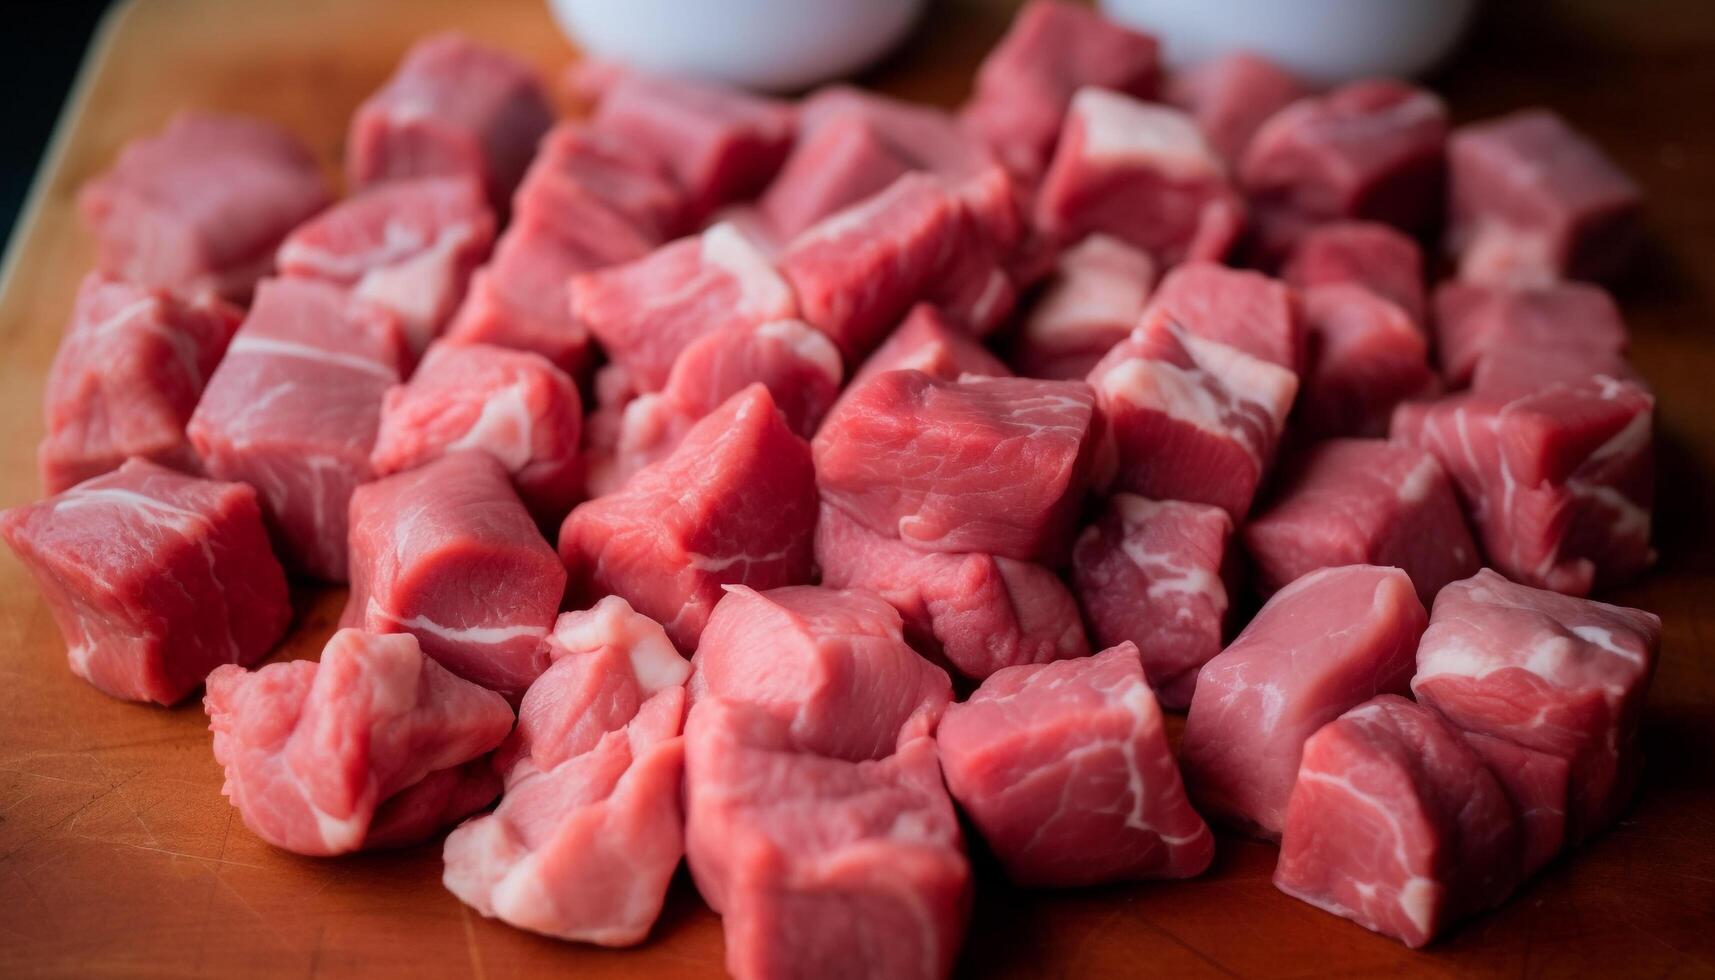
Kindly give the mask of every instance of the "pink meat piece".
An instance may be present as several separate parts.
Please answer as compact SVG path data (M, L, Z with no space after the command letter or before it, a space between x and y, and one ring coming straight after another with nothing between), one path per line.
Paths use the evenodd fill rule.
M393 76L358 108L351 121L346 148L346 173L351 188L362 188L385 181L432 176L462 176L480 183L494 208L502 210L555 117L540 81L529 65L500 50L482 45L451 31L418 41L405 55Z
M408 352L403 332L393 314L328 284L307 280L284 279L264 281L245 321L210 380L186 431L210 476L248 483L258 490L276 542L288 566L328 582L346 580L347 506L353 489L374 477L370 462L385 392L407 372Z
M1168 76L1164 100L1191 114L1208 140L1226 161L1236 166L1254 134L1275 112L1312 93L1308 83L1266 58L1248 51L1236 51L1201 62Z
M1034 221L1050 239L1072 243L1095 231L1118 237L1144 251L1165 267L1189 259L1220 259L1244 229L1244 203L1227 176L1226 167L1191 118L1179 110L1100 89L1080 89L1073 101L1052 160L1035 200Z
M1422 446L1434 454L1455 481L1490 564L1516 580L1575 596L1621 583L1651 566L1655 557L1650 538L1654 475L1652 444L1654 397L1636 384L1606 376L1518 391L1476 391L1431 402L1403 404L1395 413L1391 438Z
M1304 744L1303 759L1288 812L1274 884L1288 894L1417 949L1459 919L1501 904L1519 880L1519 825L1503 787L1458 732L1433 710L1399 697L1385 694L1350 710L1315 733Z
M341 203L294 230L280 247L277 260L281 275L321 280L350 289L354 295L390 309L400 318L414 354L420 354L447 323L461 301L472 272L486 258L493 243L495 223L478 184L461 176L390 182Z
M872 120L853 114L828 119L820 125L802 132L778 176L759 200L760 213L775 234L788 240L827 216L876 195L915 167L886 140Z
M131 459L115 470L46 499L0 512L0 533L35 580L64 639L72 671L112 697L173 705L199 686L211 669L220 664L248 665L264 657L289 626L291 611L284 573L270 550L255 492L245 485L187 477L142 459Z
M1159 45L1154 37L1124 28L1084 6L1053 0L1032 0L1021 9L1005 37L990 51L978 70L973 95L960 112L967 126L993 148L1014 172L1033 182L1046 168L1075 92L1088 87L1101 88L1143 99L1155 98L1160 82Z
M687 857L700 893L723 916L727 971L741 980L775 976L916 978L930 980L950 974L971 906L971 876L956 815L941 779L933 739L910 730L897 751L878 759L857 761L812 754L794 745L785 722L773 713L719 698L697 699L686 726Z
M1243 519L1271 462L1299 382L1290 370L1250 356L1239 349L1189 333L1166 318L1153 318L1108 352L1088 376L1101 414L1102 446L1097 455L1097 484L1159 500L1181 500L1221 507L1237 521Z
M1282 477L1270 503L1241 531L1257 584L1266 596L1319 568L1364 564L1399 567L1410 576L1420 600L1427 606L1447 583L1473 575L1482 564L1447 474L1433 455L1422 448L1378 439L1334 439L1312 445Z
M1188 802L1157 703L1144 676L1137 648L1127 642L1092 656L1049 664L1008 667L988 678L967 701L951 706L937 733L937 745L949 789L1015 883L1036 886L1082 886L1128 880L1190 877L1204 872L1214 857L1215 841L1206 824Z
M547 665L541 646L565 593L566 571L512 489L502 466L486 453L458 450L415 469L360 486L351 497L350 566L351 592L340 624L379 633L408 632L416 636L426 654L459 676L517 699Z
M46 432L37 450L38 469L45 492L52 494L117 468L127 457L143 457L176 469L194 471L199 465L184 430L205 386L242 319L242 311L208 294L187 302L166 291L133 285L91 273L81 282L70 322L66 325L47 380L42 406Z
M77 202L83 220L97 237L97 270L108 277L187 294L210 290L235 301L247 299L258 280L271 270L276 248L289 231L330 203L330 193L313 156L293 135L267 121L237 116L182 111L157 135L129 142L110 169L84 185Z
M1593 143L1550 110L1531 109L1459 128L1448 141L1450 219L1446 239L1462 279L1501 284L1541 284L1565 278L1607 280L1621 273L1635 254L1643 234L1641 195L1638 186Z
M1423 253L1414 239L1383 223L1364 221L1336 221L1310 228L1295 244L1280 274L1283 280L1301 290L1338 284L1359 285L1400 307L1420 329L1428 320Z
M1504 738L1468 731L1463 733L1468 744L1488 766L1511 800L1519 822L1521 876L1527 878L1545 866L1558 854L1565 842L1571 769L1565 757L1525 747Z
M1275 593L1233 643L1200 670L1180 748L1187 783L1200 811L1247 833L1276 839L1282 832L1304 741L1325 724L1378 694L1405 693L1413 671L1413 657L1428 618L1406 573L1396 568L1354 565L1314 571Z
M1306 325L1294 291L1285 283L1255 271L1235 269L1212 262L1191 262L1167 272L1154 292L1144 312L1144 319L1165 318L1192 334L1227 345L1255 357L1297 372L1306 364Z
M363 841L365 849L387 849L409 847L426 841L469 816L485 809L499 796L502 786L500 778L493 770L487 756L457 766L435 771L390 797L377 807Z
M1570 282L1557 282L1534 287L1518 288L1449 281L1435 290L1436 339L1442 372L1449 385L1460 388L1470 383L1486 361L1521 350L1543 365L1534 375L1544 384L1554 380L1577 380L1575 376L1549 378L1555 364L1585 365L1585 375L1604 373L1609 366L1622 361L1630 340L1621 314L1612 297L1599 286Z
M1143 670L1159 702L1168 709L1183 711L1190 705L1199 669L1221 651L1230 609L1228 582L1235 577L1232 559L1233 520L1221 508L1176 501L1155 501L1122 492L1108 499L1096 520L1080 534L1072 554L1072 582L1095 643L1107 648L1129 643L1139 649Z
M559 552L571 572L573 598L616 594L625 598L641 613L661 622L681 650L694 651L708 617L729 583L769 589L810 580L817 495L809 445L789 429L764 385L752 384L693 426L671 455L635 474L620 491L585 503L573 510L560 529Z
M378 435L369 460L377 476L386 476L424 464L451 452L470 449L488 453L505 468L521 498L536 516L547 521L559 521L579 496L582 472L578 451L582 424L582 400L572 380L539 354L486 345L436 342L408 381L389 390L383 404Z
M494 812L466 822L446 839L443 882L454 894L486 916L557 938L621 947L642 941L660 912L669 883L684 851L680 783L683 771L684 682L691 669L656 623L632 611L623 598L607 597L590 610L563 614L545 643L553 664L523 696L518 727L496 754L495 765L506 774L506 794Z
M1420 88L1392 79L1365 79L1345 84L1325 94L1302 99L1271 116L1255 134L1246 151L1239 171L1241 183L1260 211L1283 213L1298 221L1311 223L1353 218L1374 220L1415 232L1439 215L1448 120L1445 106L1437 96Z
M907 637L917 649L945 663L964 676L980 680L1005 667L1089 655L1089 648L1075 600L1059 577L1040 565L984 554L955 554L921 551L904 542L871 531L836 508L824 504L816 531L816 558L823 586L873 591L895 608L904 619Z
M706 83L624 69L609 71L593 117L595 126L624 140L667 166L686 196L693 218L711 213L721 205L757 195L775 175L789 152L794 132L794 109L785 103Z
M1461 729L1501 739L1565 760L1570 772L1569 798L1565 802L1567 840L1575 843L1601 830L1616 817L1636 789L1642 764L1639 724L1647 691L1659 654L1661 622L1653 613L1553 593L1510 582L1486 568L1473 577L1449 586L1436 599L1434 617L1419 649L1412 691L1420 701L1435 708Z
M856 390L873 377L894 370L916 370L943 380L954 381L966 374L999 377L1011 375L1006 365L978 341L949 321L941 311L929 304L918 304L880 346L864 360L852 377L847 390Z
M824 219L795 238L780 256L779 269L794 290L804 319L833 339L851 364L872 350L900 318L937 283L963 231L963 210L935 177L914 173L901 178L883 192Z
M444 771L456 769L494 749L511 729L513 713L501 696L454 676L422 653L415 638L407 634L377 635L346 628L334 634L316 662L302 660L273 663L252 672L231 664L210 673L204 703L212 731L214 756L226 771L223 789L252 833L277 848L310 856L333 856L379 845L368 837L373 826L381 828L390 847L419 841L401 839L402 823L431 833L437 829L386 811L396 799L422 816L421 799L412 800L413 788ZM492 800L492 792L477 800L455 792L476 810ZM468 813L443 814L452 821Z
M823 499L873 531L927 551L987 554L1024 561L1053 561L1064 554L1086 482L1094 441L1094 396L1083 382L967 377L948 382L911 369L879 374L844 397L814 439L816 475Z
M546 135L514 198L514 213L533 216L555 225L567 237L601 254L621 246L626 259L686 232L689 226L686 198L663 161L619 135L580 121L559 124Z
M1052 379L1084 378L1107 351L1127 337L1138 322L1155 282L1156 264L1149 255L1120 240L1098 232L1060 254L1052 276L1022 322L1012 344L1010 362L1024 376Z
M571 317L595 336L612 361L624 367L641 391L659 390L665 383L675 360L694 340L716 331L797 317L799 307L792 290L770 259L731 224L718 224L693 237L678 240L630 263L575 276L570 285Z
M609 257L593 253L567 240L548 223L525 214L516 218L499 240L492 261L474 274L465 298L444 335L449 340L465 343L482 343L539 353L569 374L579 377L588 366L592 356L588 329L573 320L569 307L568 284L573 275L609 266Z
M1439 379L1429 364L1427 336L1402 308L1364 287L1349 283L1312 286L1300 295L1307 329L1309 360L1295 421L1299 432L1312 437L1379 436L1386 434L1394 408L1403 401L1433 396L1440 391Z
M676 359L663 390L637 396L622 406L604 406L602 418L592 419L589 488L593 496L614 492L639 470L669 455L695 423L752 383L764 384L793 431L806 438L812 435L838 395L843 372L839 351L825 336L799 320L777 320L764 323L731 327L707 334L690 344Z

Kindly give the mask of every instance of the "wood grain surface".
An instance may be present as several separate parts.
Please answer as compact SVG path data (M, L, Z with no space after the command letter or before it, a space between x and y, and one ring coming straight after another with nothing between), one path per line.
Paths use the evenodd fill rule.
M1715 427L1715 5L1706 0L1509 0L1493 3L1466 52L1434 81L1463 119L1539 102L1555 106L1600 140L1648 190L1653 231L1648 257L1619 291L1635 336L1635 362L1659 392L1659 570L1610 598L1656 611L1665 619L1665 649L1646 718L1647 773L1639 800L1617 827L1529 883L1510 903L1419 954L1277 893L1270 884L1273 848L1225 837L1212 873L1190 882L1037 894L1010 890L978 855L979 895L960 971L969 975L1096 977L1127 975L1715 976ZM552 942L479 918L441 888L439 845L326 862L278 853L249 835L224 799L199 704L167 710L112 701L71 676L48 610L11 554L0 557L0 976L329 976L720 975L720 925L681 875L650 941L636 950L612 952ZM265 115L304 136L334 171L348 115L418 35L452 26L517 51L553 71L573 57L537 0L143 0L115 9L96 42L32 201L11 242L0 295L0 505L33 499L42 381L92 247L72 212L76 187L107 164L125 139L156 129L177 107L193 105ZM950 105L965 96L973 66L1005 26L1012 3L941 0L914 41L866 81L894 94ZM331 630L343 596L305 592L286 657L312 656Z

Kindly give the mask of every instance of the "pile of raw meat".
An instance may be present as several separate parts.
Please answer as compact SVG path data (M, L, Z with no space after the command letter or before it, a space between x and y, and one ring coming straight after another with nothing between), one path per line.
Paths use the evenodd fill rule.
M563 939L622 946L647 937L682 858L723 925L736 977L940 977L953 968L972 898L967 829L1018 884L1053 887L1201 874L1218 844L1204 820L1280 843L1279 889L1414 947L1507 898L1535 872L1616 819L1639 781L1639 718L1659 647L1657 616L1586 599L1650 566L1653 395L1626 364L1626 327L1601 281L1621 271L1640 233L1639 193L1603 154L1553 113L1535 109L1454 129L1434 93L1388 78L1315 91L1264 59L1237 54L1164 77L1155 40L1054 0L1035 0L980 69L972 99L954 114L837 86L788 103L606 64L579 63L564 82L587 111L559 122L540 81L514 58L451 35L424 40L351 120L342 200L295 138L262 121L188 112L127 148L80 200L100 248L51 372L39 464L50 498L0 515L0 531L34 573L67 641L72 670L111 696L173 705L202 688L227 794L251 831L284 850L323 856L444 838L445 887L486 916ZM288 574L351 586L342 625L319 659L261 665L289 625ZM1176 746L1162 713L1189 711Z

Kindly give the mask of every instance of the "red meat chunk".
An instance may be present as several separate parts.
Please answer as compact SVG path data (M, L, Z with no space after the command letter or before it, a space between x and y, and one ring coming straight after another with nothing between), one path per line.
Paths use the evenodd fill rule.
M1605 372L1622 363L1630 340L1620 312L1611 296L1600 287L1567 281L1526 288L1499 287L1452 281L1442 284L1435 292L1436 338L1443 376L1456 388L1470 384L1489 361L1510 359L1517 352L1536 365L1530 372L1530 379L1540 384L1576 380Z
M1146 319L1165 318L1192 334L1230 346L1252 356L1297 372L1304 367L1306 356L1305 322L1292 290L1284 283L1257 272L1231 268L1211 262L1193 262L1167 272L1143 313Z
M1570 767L1565 757L1529 748L1504 738L1468 731L1463 733L1468 743L1485 762L1508 794L1519 821L1521 874L1527 878L1543 867L1559 853L1566 839L1568 801L1570 797Z
M1309 360L1295 422L1301 432L1313 437L1385 435L1395 406L1408 400L1432 396L1440 391L1438 380L1428 361L1428 339L1402 308L1355 283L1313 286L1300 294L1308 338Z
M1298 240L1281 272L1282 279L1301 290L1319 286L1349 284L1361 286L1398 306L1421 328L1428 321L1424 264L1421 249L1412 238L1382 223L1361 221L1337 221L1311 228Z
M877 349L866 358L853 376L846 390L854 391L879 374L896 370L915 370L946 381L955 381L965 374L1004 377L1012 374L1003 362L976 340L953 325L935 307L919 303Z
M1245 51L1235 51L1197 64L1168 77L1165 100L1191 114L1206 137L1223 158L1236 166L1253 136L1271 115L1312 92L1305 82L1264 57Z
M1084 378L1107 351L1127 337L1137 324L1154 285L1156 265L1149 255L1118 239L1095 233L1062 253L1042 293L1024 319L1014 339L1009 360L1025 376L1052 379Z
M492 261L474 273L466 296L445 334L446 339L463 343L483 343L538 353L571 375L581 375L592 358L589 332L572 319L566 290L572 276L611 264L603 258L569 243L548 224L525 215L514 221L499 240Z

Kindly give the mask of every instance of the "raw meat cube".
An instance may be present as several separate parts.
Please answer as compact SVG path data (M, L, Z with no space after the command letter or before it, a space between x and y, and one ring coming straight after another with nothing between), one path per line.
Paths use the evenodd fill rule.
M1445 584L1475 574L1482 561L1468 530L1449 478L1433 455L1419 447L1373 439L1335 439L1310 446L1283 477L1270 503L1241 532L1257 584L1266 596L1319 568L1359 564L1399 567L1409 575L1426 607Z
M589 486L593 496L617 491L638 470L670 454L693 425L753 382L765 385L793 431L808 439L838 396L843 369L839 351L825 336L799 320L777 320L759 324L729 327L706 335L691 343L676 359L663 391L640 395L623 406L604 408L601 418L592 418L592 455Z
M1254 134L1267 119L1286 106L1312 93L1308 84L1273 62L1249 51L1236 51L1201 62L1169 76L1164 100L1190 113L1208 140L1227 162L1237 165Z
M1118 237L1144 251L1165 267L1188 259L1220 259L1238 237L1244 225L1244 203L1227 178L1226 168L1190 117L1179 110L1100 89L1088 88L1078 91L1035 202L1034 221L1052 239L1070 243L1096 231Z
M1431 396L1441 389L1429 363L1427 337L1401 307L1358 284L1341 283L1309 287L1300 296L1307 329L1309 360L1295 422L1299 431L1313 438L1340 436L1381 436L1387 433L1393 409L1403 401Z
M1144 319L1165 318L1189 333L1233 347L1247 354L1294 371L1302 370L1306 361L1306 327L1292 289L1280 281L1254 271L1235 269L1211 262L1191 262L1167 272L1144 311Z
M409 356L402 330L393 314L326 283L286 279L263 282L248 316L211 379L186 430L210 476L248 483L258 490L276 542L288 566L325 581L346 580L347 504L355 487L373 478L370 462L385 392L405 374Z
M1039 886L1078 886L1137 879L1191 877L1207 869L1214 855L1214 836L1187 800L1160 711L1146 681L1136 647L1127 642L1093 656L1047 664L1009 667L993 675L966 701L949 707L936 738L950 793L979 830L1013 882Z
M514 213L533 216L554 225L569 239L605 255L619 244L628 259L687 231L686 196L673 179L665 163L619 135L582 122L568 122L549 130L514 199Z
M141 459L131 459L118 468L47 499L0 512L0 534L32 574L64 638L72 671L112 697L173 705L198 687L214 666L231 663L247 665L265 657L291 621L291 611L284 573L270 550L254 490L244 485L188 477Z
M1015 172L1032 181L1045 170L1075 92L1087 87L1106 89L1144 99L1155 97L1160 81L1159 46L1153 37L1126 29L1083 6L1054 0L1034 0L1023 7L1005 37L991 50L978 69L973 96L961 112L968 126L990 144Z
M550 224L527 213L518 215L499 240L492 261L473 275L468 292L445 335L446 339L466 343L483 343L539 353L572 376L581 376L591 360L589 331L573 319L569 305L568 284L572 276L612 264L608 256L593 253L567 240Z
M797 316L798 308L791 289L765 254L731 224L717 224L697 236L673 242L636 261L574 277L569 288L572 317L598 339L611 360L624 368L641 391L660 390L680 352L699 337L727 328L765 323Z
M1292 794L1274 880L1281 891L1417 949L1460 918L1501 904L1518 882L1519 825L1504 790L1476 752L1435 710L1386 694L1350 710L1306 740L1297 784Z
M904 640L900 615L873 592L809 586L786 587L763 592L733 584L711 615L695 658L690 690L695 700L710 698L747 705L779 717L792 746L799 751L854 761L883 758L908 739L931 733L952 698L948 675L916 654Z
M1363 221L1337 221L1311 228L1296 243L1281 272L1282 279L1299 290L1338 284L1356 284L1399 306L1421 329L1428 319L1423 256L1415 240L1385 224Z
M857 115L840 115L803 131L778 176L759 200L760 213L775 234L788 240L827 216L881 192L915 167L886 140L873 120Z
M1428 618L1407 575L1397 568L1358 565L1316 570L1277 592L1229 647L1205 665L1199 674L1180 748L1187 784L1200 811L1247 833L1274 839L1281 835L1304 741L1329 721L1378 694L1405 693L1413 671L1413 657Z
M1270 117L1252 137L1239 171L1241 183L1260 210L1282 212L1311 223L1350 218L1372 219L1415 232L1439 215L1448 119L1442 100L1426 90L1390 78L1353 81L1322 95L1302 99Z
M1095 522L1081 533L1072 553L1072 582L1096 644L1109 648L1131 643L1140 651L1144 672L1162 707L1183 712L1190 704L1199 669L1221 651L1230 606L1227 582L1234 577L1230 558L1233 521L1221 508L1176 501L1155 501L1122 492L1109 498Z
M832 338L852 364L873 349L902 315L937 282L955 248L963 225L963 211L936 178L915 172L901 178L883 192L823 220L795 238L780 258L779 269L797 296L805 320Z
M1636 252L1643 233L1641 195L1637 185L1596 146L1552 111L1536 108L1459 128L1449 140L1449 252L1458 260L1461 279L1497 283L1539 284L1565 278L1603 280L1619 275Z
M1586 380L1518 391L1475 391L1433 402L1404 404L1395 412L1391 438L1423 446L1433 453L1456 482L1490 564L1520 582L1577 596L1626 581L1654 563L1650 539L1654 473L1652 449L1653 396L1635 384L1603 375Z
M188 295L210 289L233 301L247 299L258 280L272 268L275 249L291 229L329 204L330 194L312 155L293 135L266 121L236 116L186 112L176 115L160 134L130 142L110 169L84 186L77 201L84 223L98 236L97 269L106 276Z
M1222 507L1237 521L1244 517L1270 463L1298 385L1294 372L1228 346L1187 332L1166 318L1153 318L1110 351L1088 375L1101 413L1102 447L1098 455L1098 483L1154 499L1188 501Z
M971 878L958 822L940 775L933 739L916 733L883 759L858 761L814 755L793 745L786 723L774 713L718 698L697 699L686 727L687 856L700 893L723 916L727 969L734 977L878 977L929 980L949 976L970 908Z
M496 754L495 763L506 775L506 794L494 812L471 820L450 834L444 847L446 887L481 913L521 928L564 939L621 947L643 941L660 911L668 885L684 851L680 783L683 772L684 681L691 671L658 624L632 611L623 598L607 597L590 610L563 614L545 643L553 664L529 689L520 706L518 727Z
M1513 352L1528 352L1527 357L1545 366L1533 373L1543 385L1556 380L1577 380L1578 376L1548 378L1548 371L1559 361L1585 365L1584 377L1606 372L1609 365L1622 361L1629 344L1627 328L1612 297L1600 287L1576 282L1557 282L1535 287L1518 288L1449 281L1435 290L1436 340L1443 376L1454 388L1470 384L1484 361Z
M426 841L465 818L488 807L500 793L501 782L486 755L460 765L435 771L389 798L377 808L362 841L364 849L385 849L409 847Z
M456 675L517 699L547 665L541 646L565 593L566 571L513 491L502 466L485 452L457 451L415 469L360 486L351 497L350 567L351 591L341 623L376 633L409 632L418 638L424 652Z
M238 809L245 826L272 846L307 856L332 856L380 845L369 837L372 828L384 828L388 846L414 843L440 828L424 825L419 786L496 748L512 726L513 713L501 696L452 675L421 652L415 638L407 634L378 635L345 628L332 636L317 662L298 660L269 664L253 672L235 665L222 666L209 675L204 703L213 735L213 753L226 772L222 791ZM500 789L490 776L486 794L445 793L480 810ZM402 823L421 832L416 841L402 839ZM389 812L396 804L415 811L403 816ZM468 813L444 813L451 823ZM433 784L427 787L441 797L445 787Z
M346 146L347 181L355 189L385 181L428 176L464 176L482 184L493 207L502 210L555 117L541 83L529 66L507 53L478 44L457 33L443 33L418 42L406 53L394 75L362 104L352 118Z
M1566 760L1572 777L1566 807L1568 841L1577 842L1599 831L1615 818L1636 789L1642 761L1638 726L1659 651L1661 623L1653 613L1560 595L1511 582L1487 568L1471 578L1449 586L1436 598L1435 615L1419 649L1412 693L1464 730L1492 736Z
M1565 842L1570 769L1567 758L1525 747L1504 738L1468 731L1463 733L1467 742L1486 763L1510 798L1519 821L1521 876L1527 878L1543 867L1557 855Z
M117 468L129 456L143 457L176 469L195 470L199 464L183 431L207 382L242 319L242 312L209 294L188 302L168 292L107 279L93 272L80 285L72 317L66 326L47 379L43 411L47 430L37 450L38 467L45 492L52 494Z
M972 552L1027 561L1063 557L1086 482L1094 439L1094 396L1082 382L970 377L948 382L911 369L881 373L845 396L814 438L816 475L823 499L872 530L922 550L959 553Z
M1010 362L1024 376L1052 379L1083 379L1107 351L1127 337L1138 322L1155 282L1156 265L1149 255L1116 238L1097 233L1063 252L1041 295L1025 317L1012 344Z
M903 616L908 639L921 651L944 662L963 675L980 680L1007 666L1089 655L1089 648L1075 600L1057 575L1040 565L984 554L955 554L921 551L904 542L871 531L835 507L824 505L816 530L816 558L823 586L868 590L881 596Z
M764 385L752 384L693 426L671 455L635 474L620 491L579 505L560 529L559 552L571 572L573 598L619 594L641 613L661 622L681 650L693 651L725 584L740 584L766 590L810 580L817 495L809 445L788 428Z
M582 476L578 452L582 423L582 401L571 379L538 354L482 344L442 343L433 344L408 383L390 388L383 404L378 435L370 459L376 475L385 476L418 466L451 452L470 449L484 451L503 465L527 506L543 521L559 521L578 498Z
M419 354L447 323L463 296L472 271L486 258L494 238L494 219L477 184L463 176L400 181L383 185L337 205L298 228L286 239L277 256L281 275L322 280L350 289L354 295L390 309L400 318L414 353Z
M709 214L723 204L756 196L772 179L789 152L794 130L794 110L784 103L716 85L625 69L610 70L594 115L594 126L622 139L666 165L686 195L693 218Z
M1009 376L1010 372L1004 363L975 339L954 325L935 307L919 303L879 347L864 360L847 387L848 391L856 390L873 377L894 370L916 370L943 380L954 381L967 374L997 377Z

